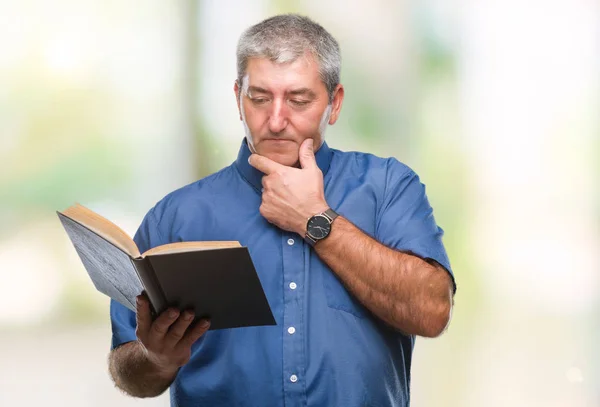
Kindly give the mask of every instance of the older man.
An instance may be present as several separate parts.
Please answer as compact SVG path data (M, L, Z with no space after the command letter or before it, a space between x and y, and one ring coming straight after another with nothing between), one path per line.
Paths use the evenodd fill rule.
M169 194L148 212L134 239L141 250L176 241L238 240L249 249L278 325L209 331L209 320L190 327L193 314L169 309L152 322L147 299L138 296L137 314L112 301L111 305L113 338L109 369L117 386L135 397L153 397L171 387L172 406L408 406L411 356L416 335L438 337L449 323L455 287L440 228L436 224L422 184L412 170L395 159L382 159L366 153L347 153L330 148L324 141L325 128L338 120L345 92L340 82L340 54L338 44L328 32L306 17L284 14L266 20L244 31L237 48L238 74L234 92L246 135L234 163L218 172Z

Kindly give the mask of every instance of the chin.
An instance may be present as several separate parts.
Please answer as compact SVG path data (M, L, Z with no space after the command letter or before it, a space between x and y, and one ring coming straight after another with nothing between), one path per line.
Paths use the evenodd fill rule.
M257 153L270 159L282 165L289 166L295 166L297 163L299 158L298 153L298 145L295 143L289 143L289 145L269 145L267 141L267 143L261 143L256 146Z
M261 154L273 161L286 166L295 166L298 161L298 154L296 153L292 154L288 153L288 154L277 152L266 152L265 154Z

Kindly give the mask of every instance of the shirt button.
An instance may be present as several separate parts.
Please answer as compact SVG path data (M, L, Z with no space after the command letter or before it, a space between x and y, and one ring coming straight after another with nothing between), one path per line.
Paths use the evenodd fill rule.
M289 327L288 330L288 332L290 335L295 333L295 328L293 327Z
M291 238L287 240L288 245L292 246L294 243L294 239L291 239Z
M290 381L293 383L297 382L298 378L296 375L291 375L290 377Z
M289 285L290 289L294 290L298 287L297 286L295 282L291 282Z

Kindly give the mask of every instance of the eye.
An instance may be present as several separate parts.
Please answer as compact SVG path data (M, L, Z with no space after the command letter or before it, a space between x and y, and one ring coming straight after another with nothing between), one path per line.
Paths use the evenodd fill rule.
M268 102L270 100L266 98L252 98L249 100L251 100L253 104L258 105L264 104Z
M291 99L290 102L294 105L300 107L305 106L311 102L309 101L303 100L299 100Z

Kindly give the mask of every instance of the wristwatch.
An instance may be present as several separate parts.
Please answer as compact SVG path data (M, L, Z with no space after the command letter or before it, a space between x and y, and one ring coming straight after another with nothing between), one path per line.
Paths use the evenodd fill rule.
M310 218L307 223L307 231L304 239L309 245L314 246L317 242L326 238L331 233L331 225L337 216L339 215L330 208L325 211Z

